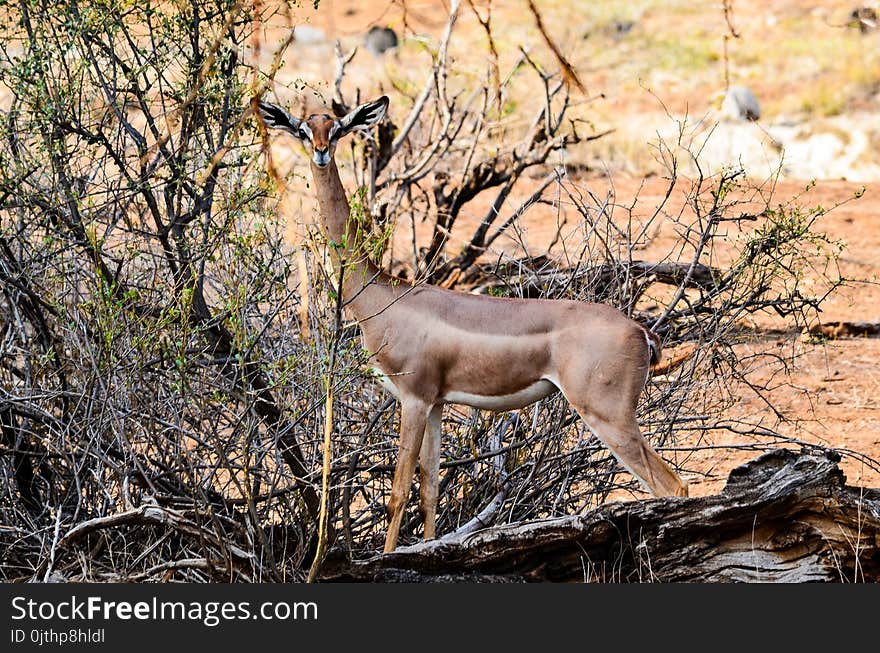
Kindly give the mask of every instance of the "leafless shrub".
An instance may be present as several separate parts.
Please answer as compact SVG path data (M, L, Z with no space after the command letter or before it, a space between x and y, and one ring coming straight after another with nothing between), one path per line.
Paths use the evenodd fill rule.
M308 524L317 509L318 493L308 481L293 493L291 474L304 479L309 473L290 408L304 410L302 398L286 396L278 380L299 373L276 326L291 311L286 262L277 226L262 214L268 183L251 168L253 129L242 129L249 94L239 54L251 28L238 3L198 4L178 9L153 3L130 8L121 21L110 4L69 4L57 12L47 6L22 5L22 22L5 27L2 80L12 99L2 118L2 264L3 289L2 404L4 447L3 537L11 553L3 559L6 578L45 577L62 561L82 577L151 576L167 569L202 578L280 578L272 550L303 556ZM280 543L263 527L273 520L291 525ZM192 565L164 566L182 554Z

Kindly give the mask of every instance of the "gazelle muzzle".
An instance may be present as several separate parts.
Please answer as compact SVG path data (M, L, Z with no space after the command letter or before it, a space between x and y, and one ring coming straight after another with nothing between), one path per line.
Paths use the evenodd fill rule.
M327 166L330 162L331 157L330 155L329 148L320 149L316 147L313 150L313 154L312 159L315 165L322 168Z

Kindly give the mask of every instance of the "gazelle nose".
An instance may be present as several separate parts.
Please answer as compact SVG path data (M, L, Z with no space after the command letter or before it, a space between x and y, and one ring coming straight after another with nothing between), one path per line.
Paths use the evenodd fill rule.
M329 148L330 147L322 148L315 147L314 150L312 159L315 164L320 167L324 167L328 165L330 161Z

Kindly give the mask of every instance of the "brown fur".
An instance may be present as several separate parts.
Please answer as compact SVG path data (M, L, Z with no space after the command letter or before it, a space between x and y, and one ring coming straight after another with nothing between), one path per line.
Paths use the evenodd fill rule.
M687 487L640 435L634 412L650 366L659 358L659 338L648 332L657 344L656 352L649 347L644 328L615 309L604 305L562 300L512 299L470 295L426 284L413 285L382 272L361 252L351 235L358 228L349 221L349 205L332 155L328 166L311 165L323 228L329 241L348 245L331 249L336 273L345 268L343 294L352 315L359 321L366 349L372 353L372 360L392 384L401 403L401 429L398 460L388 507L390 520L384 551L394 550L417 459L422 458L421 499L426 538L433 537L439 475L440 410L450 392L483 397L503 397L527 390L543 379L553 383L617 457L655 496L686 495ZM305 121L313 133L315 147L335 148L329 137L333 118L315 114Z

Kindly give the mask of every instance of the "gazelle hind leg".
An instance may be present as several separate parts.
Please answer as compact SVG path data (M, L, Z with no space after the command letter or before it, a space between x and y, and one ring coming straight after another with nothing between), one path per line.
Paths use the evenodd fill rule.
M401 405L401 417L398 459L393 480L391 495L388 505L389 524L385 540L384 553L392 552L396 547L402 521L414 474L415 468L425 431L428 412L428 407L420 401L410 401L402 400Z
M618 423L603 419L578 408L578 413L593 432L609 449L623 466L639 480L642 485L657 497L678 496L688 496L688 486L682 480L649 444L640 431L635 418L622 420Z
M433 406L428 416L426 428L419 455L420 477L420 504L424 526L424 538L427 540L435 538L435 530L436 512L439 489L439 475L442 405Z
M654 450L640 432L636 416L636 410L639 398L644 389L649 370L649 343L643 328L633 329L619 343L602 342L607 348L604 361L586 364L577 355L577 350L570 350L559 355L564 364L558 366L558 386L566 398L597 437L606 445L625 468L629 471L655 496L687 496L687 486L663 459Z

